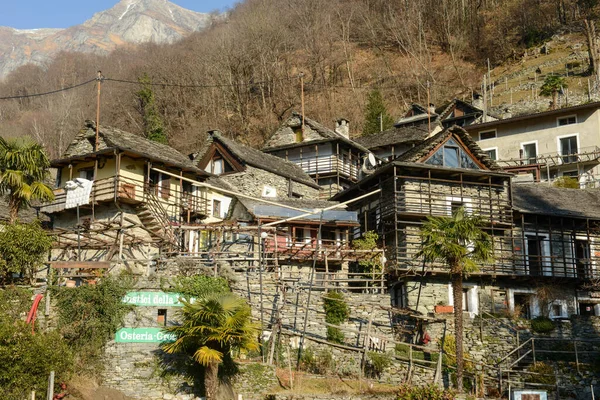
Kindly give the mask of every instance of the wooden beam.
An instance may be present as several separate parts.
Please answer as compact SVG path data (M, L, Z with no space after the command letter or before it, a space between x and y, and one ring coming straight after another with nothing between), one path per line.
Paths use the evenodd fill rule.
M50 267L57 269L76 268L91 269L110 268L110 262L90 261L56 261L50 263Z

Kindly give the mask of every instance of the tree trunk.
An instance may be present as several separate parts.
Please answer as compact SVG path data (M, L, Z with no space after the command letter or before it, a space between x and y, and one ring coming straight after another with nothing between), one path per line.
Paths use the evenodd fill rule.
M10 224L14 224L18 219L18 213L20 206L20 201L19 201L11 196L10 198L9 196L9 222Z
M454 308L456 355L456 367L457 389L459 393L463 393L463 370L464 366L463 353L463 310L462 312L463 304L463 289L462 274L453 274L452 279L452 283Z
M205 367L205 381L204 379L205 386L206 400L216 400L216 396L218 387L218 370L219 362L213 362Z
M553 90L552 93L552 101L551 110L556 110L558 107L558 103L557 105L558 99L558 92L557 90Z
M583 21L587 44L588 46L589 68L590 73L595 77L599 76L598 75L598 52L595 25L594 21L586 18Z

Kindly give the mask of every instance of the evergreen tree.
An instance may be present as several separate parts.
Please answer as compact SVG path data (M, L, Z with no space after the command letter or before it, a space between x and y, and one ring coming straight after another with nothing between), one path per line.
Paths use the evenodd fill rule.
M373 134L391 128L394 122L392 117L388 114L380 90L373 90L369 95L367 102L365 113L365 123L363 131L363 135Z
M141 85L141 89L135 93L138 103L138 110L142 116L145 136L150 140L165 144L168 144L167 133L163 121L157 109L154 93L151 86L151 80L147 74L145 74L137 80Z

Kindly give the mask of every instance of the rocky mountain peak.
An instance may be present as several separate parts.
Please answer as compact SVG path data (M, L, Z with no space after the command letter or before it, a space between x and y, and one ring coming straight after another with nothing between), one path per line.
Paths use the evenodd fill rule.
M0 79L4 78L8 73L22 65L30 63L43 66L61 51L69 51L107 53L126 43L137 44L148 42L161 43L172 43L195 31L201 30L210 23L211 15L185 9L167 0L122 0L111 8L97 13L81 24L65 29L43 29L21 30L0 27Z

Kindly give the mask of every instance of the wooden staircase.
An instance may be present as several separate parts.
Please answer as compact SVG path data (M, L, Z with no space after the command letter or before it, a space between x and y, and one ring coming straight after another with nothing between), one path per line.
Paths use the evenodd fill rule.
M138 217L146 229L146 230L150 232L155 242L163 245L162 247L177 247L178 242L173 229L169 220L168 214L159 199L150 191L146 191L144 195L145 201L136 206L135 209Z

